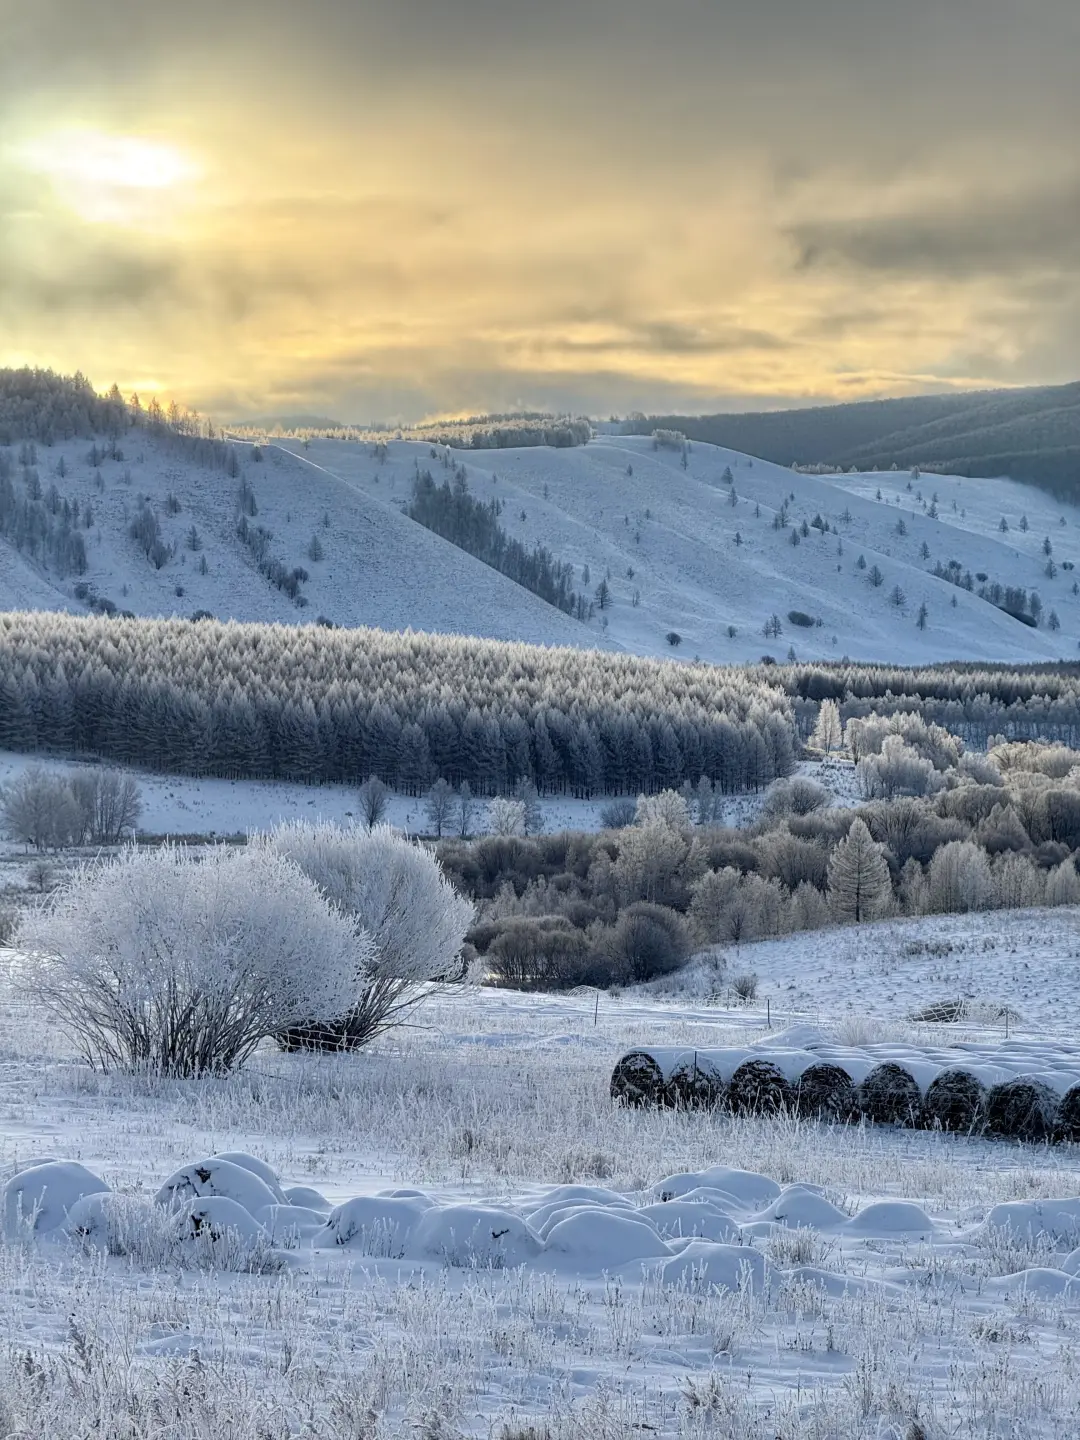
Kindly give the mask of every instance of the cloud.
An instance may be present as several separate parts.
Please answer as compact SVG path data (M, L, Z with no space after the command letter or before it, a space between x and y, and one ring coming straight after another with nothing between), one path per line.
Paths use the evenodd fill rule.
M1080 181L1080 177L1032 191L1026 187L992 195L980 194L903 213L851 218L804 221L788 231L798 251L798 265L805 269L831 264L848 264L862 269L957 280L977 275L1024 276L1048 269L1076 273L1080 266Z
M99 378L146 373L200 407L337 409L353 418L546 403L593 409L744 405L972 380L1048 381L1079 372L1080 186L1075 157L1080 95L1072 69L1080 40L1080 7L1068 0L910 0L889 7L853 0L544 0L190 0L181 8L155 0L1 0L0 94L0 354L84 369ZM20 173L9 157L27 139L74 124L163 142L194 159L199 178L139 225L89 223L41 179Z

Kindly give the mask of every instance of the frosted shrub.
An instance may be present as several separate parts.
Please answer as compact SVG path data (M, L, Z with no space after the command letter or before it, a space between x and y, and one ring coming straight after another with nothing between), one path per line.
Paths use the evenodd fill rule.
M361 926L374 944L350 1007L312 1007L300 1023L281 1028L288 1047L350 1048L363 1044L396 1022L420 998L424 984L450 978L460 966L461 950L474 908L449 882L432 852L382 825L368 831L323 823L294 822L280 826L252 842L257 850L286 857L308 876L335 909Z
M21 975L27 990L70 1035L90 1064L180 1077L225 1072L241 1064L264 1039L315 1014L341 1015L355 999L358 973L371 957L371 942L352 918L332 911L310 880L285 858L268 850L213 848L198 855L180 846L154 850L128 849L109 862L77 871L41 911L28 915L15 939L27 959Z
M691 824L689 810L686 800L678 791L668 789L653 795L640 795L637 800L634 823L639 826L664 825L676 830L687 830Z
M489 803L487 809L488 830L492 834L499 836L520 836L526 834L526 807L524 801L503 797L495 797Z

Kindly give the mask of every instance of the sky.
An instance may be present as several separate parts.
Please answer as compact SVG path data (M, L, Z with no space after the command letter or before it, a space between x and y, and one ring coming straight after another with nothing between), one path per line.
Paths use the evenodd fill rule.
M1067 382L1080 376L1080 5L1072 0L380 0L0 0L0 365L36 364L178 399L220 419L307 411L364 423L539 407L593 414L744 409L985 386Z

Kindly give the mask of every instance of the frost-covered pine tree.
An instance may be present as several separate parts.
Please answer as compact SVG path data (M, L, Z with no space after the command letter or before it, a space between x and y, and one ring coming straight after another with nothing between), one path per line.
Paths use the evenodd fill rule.
M842 746L843 730L838 703L832 699L826 699L821 702L810 744L828 754L834 749L838 749Z
M860 923L880 916L886 908L891 897L891 882L882 847L874 842L866 825L861 819L855 819L846 836L834 850L828 865L828 884L830 905L838 917Z

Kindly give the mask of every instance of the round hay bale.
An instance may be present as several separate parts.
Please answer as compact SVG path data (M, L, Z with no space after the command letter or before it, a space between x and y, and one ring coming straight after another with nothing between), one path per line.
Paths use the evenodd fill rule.
M610 1088L611 1098L617 1103L634 1106L658 1105L663 1102L665 1085L663 1072L657 1061L645 1051L630 1051L619 1059L612 1074Z
M922 1098L918 1085L910 1073L894 1062L885 1062L872 1069L858 1088L857 1096L861 1112L870 1121L877 1124L915 1126L922 1111Z
M1080 1083L1071 1087L1061 1099L1058 1106L1056 1122L1056 1134L1059 1139L1069 1142L1080 1142Z
M971 1134L980 1131L985 1123L986 1089L973 1073L959 1068L943 1070L929 1085L923 1105L923 1124L927 1127L951 1132Z
M723 1081L712 1066L704 1063L695 1056L680 1061L673 1068L665 1086L664 1100L667 1105L676 1108L714 1108L724 1102L725 1090Z
M840 1065L826 1062L818 1062L808 1067L800 1076L795 1088L795 1106L801 1116L844 1122L848 1122L857 1116L859 1109L857 1093L851 1077Z
M992 1086L988 1092L985 1103L985 1124L987 1132L992 1135L1032 1141L1045 1141L1054 1134L1057 1118L1058 1105L1057 1098L1046 1084L1034 1078L1021 1077Z
M778 1067L767 1059L754 1059L743 1062L734 1072L728 1086L727 1099L731 1110L738 1114L772 1114L793 1105L794 1097L792 1087Z

